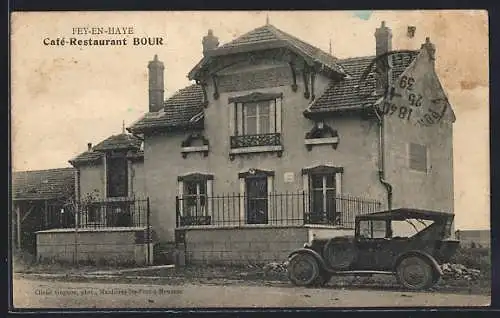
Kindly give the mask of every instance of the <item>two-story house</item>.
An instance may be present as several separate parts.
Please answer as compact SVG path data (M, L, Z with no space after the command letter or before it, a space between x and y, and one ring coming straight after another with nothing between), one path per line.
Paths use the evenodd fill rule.
M260 261L280 258L314 236L346 234L352 230L354 215L401 207L428 209L453 213L452 125L455 118L435 70L435 47L429 39L416 50L392 50L392 32L383 22L375 32L375 48L372 56L339 59L269 24L263 25L221 46L211 29L202 41L203 56L187 75L195 83L180 90L165 101L164 96L164 65L156 56L149 63L149 112L126 129L130 132L114 136L71 161L79 169L77 193L81 196L91 191L101 193L101 198L131 198L135 195L148 198L152 225L159 241L184 243L188 261Z

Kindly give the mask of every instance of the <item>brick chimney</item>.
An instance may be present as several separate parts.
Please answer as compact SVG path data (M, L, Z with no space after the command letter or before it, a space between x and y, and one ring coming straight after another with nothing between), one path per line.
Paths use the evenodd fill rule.
M92 149L92 143L87 143L88 152L89 151L93 150Z
M426 39L425 43L421 45L421 49L426 49L428 53L430 59L433 61L435 60L435 55L436 49L434 44L430 42L430 38L428 37L426 37Z
M153 61L148 62L149 76L149 112L157 112L163 108L164 102L164 64L158 60L158 56L155 54Z
M375 33L376 45L376 54L377 56L388 52L392 50L392 32L390 28L386 27L385 22L386 21L382 21L380 27L376 29Z
M392 64L391 61L392 60L390 56L385 57L377 59L376 68L376 88L377 94L381 94L385 92L389 88L390 84L390 76ZM386 26L385 21L382 21L380 27L376 29L375 33L376 49L376 57L392 51L392 33L391 29Z
M203 55L206 55L206 52L210 50L212 50L218 47L219 45L219 41L217 37L213 35L213 30L209 29L207 35L203 37L202 43L203 47Z

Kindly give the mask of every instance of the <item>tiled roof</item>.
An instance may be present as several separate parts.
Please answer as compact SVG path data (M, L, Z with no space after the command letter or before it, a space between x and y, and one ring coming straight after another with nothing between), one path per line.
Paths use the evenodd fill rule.
M193 84L178 91L171 97L164 102L164 107L161 111L157 112L148 113L128 128L131 132L140 133L146 129L157 128L169 128L182 127L189 123L195 116L203 113L203 108L204 98L202 89L199 85Z
M287 47L293 50L300 55L324 66L332 70L337 73L344 74L344 70L337 63L337 58L325 52L320 49L305 42L269 24L263 26L250 31L242 35L234 40L208 52L208 56L213 56L252 51L259 49L265 49L281 47ZM209 59L203 58L188 75L189 78L193 79L196 73Z
M138 138L130 134L123 133L118 135L113 135L104 140L92 148L95 151L101 151L121 149L139 149L141 145L142 141Z
M121 149L126 150L131 150L134 152L129 156L132 158L138 158L144 155L143 154L142 150L140 150L142 142L139 138L129 134L121 134L117 135L114 135L107 138L95 146L90 150L85 151L69 161L74 167L82 163L87 163L99 161L103 156L105 151Z
M360 57L338 60L338 62L346 71L349 76L340 82L332 82L325 92L310 105L307 111L312 113L336 110L357 109L361 108L365 105L371 105L379 98L372 95L376 86L375 74L372 71L360 85L360 80L376 56L368 56L366 57ZM417 56L419 51L404 53L391 55L393 62L392 79L396 80Z
M73 168L58 168L60 169L55 169L31 171L12 172L12 196L13 200L17 200L64 199L73 195L74 191L75 177Z
M233 47L237 47L273 41L282 41L285 43L290 45L295 48L304 55L338 72L343 73L343 71L337 64L337 58L299 39L298 38L283 31L270 24L266 24L247 33L226 44L223 45L219 48L223 49Z
M69 161L72 165L74 165L81 162L93 162L97 161L101 159L103 155L103 153L95 151L90 150L82 153L77 156Z

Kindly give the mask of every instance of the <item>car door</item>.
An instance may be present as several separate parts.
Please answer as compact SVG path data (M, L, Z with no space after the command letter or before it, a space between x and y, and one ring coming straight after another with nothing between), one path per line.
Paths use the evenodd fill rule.
M390 239L386 238L386 222L383 220L361 220L359 226L359 231L356 237L357 260L356 261L355 269L364 270L389 270L392 263L393 254L390 251Z

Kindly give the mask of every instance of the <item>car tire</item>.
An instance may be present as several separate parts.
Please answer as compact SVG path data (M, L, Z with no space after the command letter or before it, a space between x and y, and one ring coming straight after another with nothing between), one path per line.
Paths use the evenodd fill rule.
M399 263L396 270L396 276L399 283L404 287L411 290L422 290L427 289L431 287L437 282L435 273L431 265L427 260L422 257L418 256L409 256L402 259Z
M319 286L317 287L322 287L326 286L331 279L332 275L329 273L325 271L322 271L316 280L315 279L314 285Z
M320 270L319 265L317 261L312 255L304 253L300 253L293 255L290 259L287 267L287 271L289 279L295 286L312 286L316 282L320 275Z

